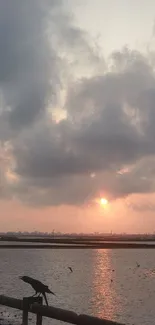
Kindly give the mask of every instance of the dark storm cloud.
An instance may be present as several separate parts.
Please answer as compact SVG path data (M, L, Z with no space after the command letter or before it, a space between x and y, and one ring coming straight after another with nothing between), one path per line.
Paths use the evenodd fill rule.
M50 97L56 93L56 85L59 81L57 70L57 58L54 49L51 48L47 37L48 27L48 16L51 9L56 5L55 1L28 0L24 1L17 0L11 1L0 0L0 44L1 48L0 55L0 85L2 92L5 108L2 115L3 119L8 119L11 127L19 129L33 122L37 115L44 111L46 104ZM61 2L58 0L57 7Z
M39 0L29 0L25 1L15 0L0 0L0 44L1 48L0 55L0 82L1 96L3 101L2 110L0 114L1 118L1 126L5 124L9 132L9 127L17 130L28 125L33 123L38 116L43 114L48 105L55 105L57 101L57 95L62 84L61 75L64 74L65 67L62 63L61 55L63 50L63 44L68 52L71 47L76 44L76 46L83 49L85 53L90 52L90 47L86 39L85 33L72 25L72 20L65 11L63 4L61 0L47 0L43 1ZM91 57L94 56L89 53Z
M68 175L91 173L93 170L102 171L108 170L114 165L119 166L132 163L143 156L153 154L154 150L152 143L154 135L150 136L154 129L151 125L153 117L151 108L153 99L152 92L149 88L154 86L154 77L150 68L146 69L146 62L141 66L141 70L138 70L139 60L139 56L135 58L130 53L134 65L130 65L120 73L109 73L101 77L96 77L89 79L85 79L73 86L68 94L66 105L69 116L68 120L60 122L58 125L49 123L39 123L27 134L19 139L15 146L15 155L17 159L18 171L19 174L31 177L56 177ZM147 96L149 96L150 103L145 106L143 96L147 101ZM142 101L143 107L141 105Z
M140 193L153 191L154 187L150 178L143 178L146 168L142 168L140 162L142 158L146 158L155 153L154 139L155 135L154 130L154 91L153 89L155 82L153 71L145 58L138 53L122 53L122 63L123 68L119 67L117 72L111 72L99 77L94 77L75 83L69 91L66 103L66 108L68 111L68 120L53 125L45 121L41 123L37 123L32 130L21 137L14 145L14 151L17 163L15 171L32 185L35 199L39 197L39 201L52 202L52 204L66 203L70 204L83 203L87 198L91 198L102 189L112 198L126 196L132 193ZM140 165L138 168L123 175L117 175L117 170L121 168L125 165L130 165L135 163ZM93 171L97 174L93 182L90 176ZM118 64L115 59L115 69ZM141 167L141 175L138 174ZM39 191L39 196L37 196L37 191Z
M98 69L98 64L103 63L95 48L90 44L88 35L77 27L67 14L61 1L54 1L28 0L24 2L20 0L9 1L3 0L0 4L0 86L1 94L0 127L0 138L3 144L8 140L10 145L9 155L12 156L13 162L10 166L11 171L15 173L16 178L10 182L6 169L4 174L5 191L19 198L27 204L38 205L83 204L90 200L103 191L110 199L127 196L132 193L154 192L154 172L152 160L155 154L155 81L154 68L147 57L138 52L125 49L112 55L105 72L101 71L95 75L76 80L75 75L71 78L73 64L75 69L77 63L77 74L85 61L87 67ZM59 102L59 92L63 86L66 90L66 97L64 108L67 112L67 119L56 124L47 110L49 106L52 110ZM128 165L128 172L117 173ZM148 172L147 165L151 166Z

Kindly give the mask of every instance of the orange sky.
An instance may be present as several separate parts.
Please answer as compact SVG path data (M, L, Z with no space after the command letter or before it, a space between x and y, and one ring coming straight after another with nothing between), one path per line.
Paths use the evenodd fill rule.
M134 211L126 206L131 202L139 202L143 207L142 200L145 206L148 200L153 202L155 195L137 196L133 196L133 198L125 201L121 200L109 204L106 210L102 207L98 206L87 208L81 208L65 206L42 208L34 208L23 205L16 201L1 201L0 204L1 215L0 222L0 230L3 231L42 231L53 232L53 228L55 231L68 232L108 232L112 230L114 232L142 232L153 232L155 228L154 211Z

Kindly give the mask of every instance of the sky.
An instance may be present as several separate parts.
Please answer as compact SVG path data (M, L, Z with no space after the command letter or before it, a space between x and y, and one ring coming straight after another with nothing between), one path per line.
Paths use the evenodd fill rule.
M0 0L0 7L0 174L0 231L22 231L101 232L114 232L143 233L155 231L155 73L155 2L151 0L84 0L26 0ZM105 198L108 204L101 204L101 198Z

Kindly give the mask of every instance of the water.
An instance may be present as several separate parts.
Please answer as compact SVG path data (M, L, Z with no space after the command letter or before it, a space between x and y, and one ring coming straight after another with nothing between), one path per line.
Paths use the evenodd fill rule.
M30 295L34 292L29 285L21 281L18 277L22 275L28 275L36 278L49 285L52 291L56 292L56 297L48 295L49 304L57 307L69 309L78 313L83 313L100 317L106 318L128 324L154 324L155 314L155 310L154 306L155 300L155 250L131 249L99 250L81 249L71 250L67 249L63 250L19 249L2 249L0 252L0 294L21 298L24 296ZM5 322L10 319L10 324L21 323L21 312L3 307L0 307L0 318L5 318ZM51 320L44 318L44 324L60 324L60 322ZM68 270L68 266L73 267L73 274ZM136 261L141 265L138 269L136 266ZM30 315L32 322L33 324L34 316Z

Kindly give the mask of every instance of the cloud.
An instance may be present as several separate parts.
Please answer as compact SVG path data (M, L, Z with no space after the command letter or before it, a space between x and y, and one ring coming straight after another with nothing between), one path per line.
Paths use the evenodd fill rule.
M125 48L118 52L114 52L107 63L102 58L86 33L75 25L73 18L69 16L63 2L34 0L23 2L16 0L7 2L3 0L0 4L0 41L2 49L0 53L0 88L1 94L0 127L0 136L2 151L9 143L9 149L5 152L9 159L8 168L3 171L5 186L5 192L27 204L36 205L81 205L103 193L110 199L125 197L133 193L154 192L154 170L155 148L154 144L155 136L154 126L155 120L155 82L154 67L147 55ZM52 113L57 108L65 110L67 118L55 123ZM59 108L62 91L63 95L63 105ZM88 67L84 74L82 70L84 63Z
M19 0L11 1L12 0L6 1L2 0L0 4L0 42L1 46L0 57L0 82L1 92L3 99L3 109L0 117L8 121L11 128L17 130L30 124L45 110L48 100L56 95L56 85L60 84L59 78L57 61L58 59L54 50L50 44L47 36L48 30L48 21L49 11L60 5L60 1L58 0L57 5L55 1L46 1L34 0L32 1L28 0L24 3Z

